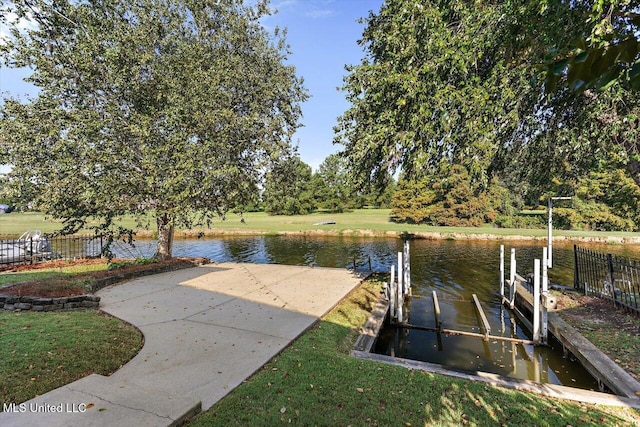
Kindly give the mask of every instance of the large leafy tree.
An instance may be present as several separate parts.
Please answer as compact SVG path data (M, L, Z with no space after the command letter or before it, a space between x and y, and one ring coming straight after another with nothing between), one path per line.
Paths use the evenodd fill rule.
M18 194L26 185L49 214L64 220L64 232L73 232L85 226L88 218L101 219L98 229L109 229L119 215L155 212L158 234L157 257L170 258L174 226L202 222L242 205L250 199L271 162L291 152L290 138L297 128L301 112L299 105L307 95L293 67L284 64L288 51L283 32L268 33L259 20L270 12L264 0L245 5L243 0L103 0L89 1L18 0L3 4L3 14L32 21L31 29L21 30L14 20L12 36L1 44L4 67L29 67L34 71L28 80L41 89L33 100L5 99L0 111L0 162L14 165L7 178L8 187Z
M369 14L361 43L367 53L361 64L350 66L344 89L351 106L338 121L334 142L344 145L343 154L363 185L401 169L406 179L417 179L442 171L442 164L459 164L468 171L471 184L490 185L492 175L500 175L507 182L517 184L524 179L528 182L526 191L542 194L549 183L567 180L574 182L602 156L626 157L628 170L632 172L638 139L638 101L619 87L602 94L589 90L581 97L566 88L551 92L546 91L545 57L553 46L570 46L575 38L586 37L592 29L588 21L593 8L586 2L548 2L544 8L539 1L511 2L474 2L473 7L461 0L435 1L387 0L378 13ZM640 186L640 174L636 174L636 181Z

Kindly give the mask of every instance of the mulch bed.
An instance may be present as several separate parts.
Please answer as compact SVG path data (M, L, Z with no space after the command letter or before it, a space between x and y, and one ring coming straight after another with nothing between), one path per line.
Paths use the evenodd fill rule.
M210 262L204 258L175 258L170 260L146 264L132 264L112 270L107 270L76 275L68 278L59 278L25 282L6 287L0 289L1 294L16 296L32 296L46 298L68 297L86 294L87 289L86 285L114 278L116 280L126 280L137 277L201 265ZM67 267L82 264L106 264L106 259L89 259L70 262L65 260L48 262L34 265L25 265L13 266L1 269L0 272L18 272L50 268ZM131 260L113 259L114 262L127 261Z

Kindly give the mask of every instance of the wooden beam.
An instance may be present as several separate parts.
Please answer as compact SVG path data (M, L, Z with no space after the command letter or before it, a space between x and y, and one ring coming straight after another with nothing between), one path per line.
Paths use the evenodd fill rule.
M448 329L445 328L441 329L402 322L404 323L398 323L397 326L402 328L413 329L431 332L439 332L446 335L456 335L480 338L484 339L488 336L488 340L512 342L528 345L534 345L535 343L531 340L516 338L499 336L487 335L471 332Z
M476 294L473 294L472 297L477 311L480 316L483 330L485 331L485 340L487 340L490 333L491 333L491 329L489 323L483 310Z
M434 289L433 294L433 299L434 311L436 328L439 330L443 329L442 328L441 315L439 303L436 291Z

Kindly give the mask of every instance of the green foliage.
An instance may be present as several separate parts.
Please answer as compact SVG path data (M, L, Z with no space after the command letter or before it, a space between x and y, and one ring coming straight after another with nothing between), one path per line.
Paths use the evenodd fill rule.
M426 223L432 225L457 226L480 226L486 223L494 223L499 214L510 215L517 213L516 202L507 189L494 180L487 189L472 181L468 172L463 166L455 165L451 168L447 168L440 174L417 180L409 181L401 180L392 200L393 208L391 213L397 222Z
M431 188L431 180L425 178L417 181L400 180L398 186L391 199L392 208L391 215L394 220L398 222L422 223L426 221L430 218L432 210L432 205L437 201L437 195Z
M625 170L618 168L613 165L606 165L582 178L578 182L571 208L554 208L554 224L561 228L609 231L632 231L637 230L640 223L640 189Z
M588 90L581 97L568 90L546 91L544 61L551 48L571 45L574 40L587 37L594 25L588 21L592 11L593 2L480 2L471 7L461 0L437 3L408 0L390 0L364 20L366 26L361 43L367 54L361 64L350 67L343 89L351 106L339 120L334 141L344 145L343 153L359 182L376 182L380 177L401 169L406 179L410 180L437 173L443 163L465 166L473 183L489 188L492 177L497 177L513 192L529 202L536 202L540 196L552 193L554 188L574 188L580 177L598 165L599 161L613 156L625 163L635 182L640 185L640 162L634 157L639 151L640 101L619 88L600 93ZM480 210L471 204L472 211Z
M262 0L246 6L242 0L200 1L163 0L78 2L16 1L2 4L3 12L32 19L33 29L21 30L15 22L11 38L2 47L0 59L9 67L31 67L33 72L29 80L41 90L34 100L5 99L0 111L0 160L14 165L2 188L12 196L29 197L52 217L64 220L63 233L80 229L92 218L101 220L95 229L108 229L116 218L124 214L141 215L151 210L157 215L159 257L170 257L174 226L204 224L255 199L258 186L272 161L290 154L290 139L299 125L300 103L308 97L293 66L283 64L289 52L282 32L268 33L259 21L270 12Z
M312 170L310 166L304 163L298 156L294 156L282 160L267 174L263 196L264 210L270 214L275 215L298 215L311 213L315 207L313 198L310 187L311 187Z
M327 157L320 165L317 172L312 176L312 190L315 201L318 208L337 213L364 206L364 199L361 194L357 193L348 172L346 161L335 153Z
M110 271L124 268L133 265L133 262L129 261L112 261L114 262L109 262L108 265L107 269Z
M640 21L640 2L636 0L601 0L586 3L594 4L589 15L584 18L591 27L589 33L578 39L568 46L562 46L551 51L547 61L547 86L555 90L560 82L571 90L577 92L583 92L590 89L605 90L617 83L631 91L640 91L640 43L639 39Z

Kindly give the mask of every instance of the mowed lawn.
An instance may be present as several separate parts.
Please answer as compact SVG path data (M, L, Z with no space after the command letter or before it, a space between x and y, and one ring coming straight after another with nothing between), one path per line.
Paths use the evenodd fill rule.
M319 212L308 215L284 216L276 216L261 212L252 212L241 215L229 214L225 220L217 219L212 222L210 227L199 227L192 229L178 229L178 235L195 235L201 233L205 235L232 234L315 234L372 236L395 235L403 233L433 233L432 237L454 238L471 235L478 238L493 236L500 238L515 236L544 238L548 235L546 229L520 229L496 228L491 225L480 227L440 227L423 225L394 223L391 219L389 209L360 209L344 213L335 213ZM18 236L26 230L37 229L45 233L53 232L62 228L62 223L47 217L42 214L29 212L0 215L0 236ZM561 230L554 230L554 236L565 236L575 238L588 238L605 239L609 237L618 237L640 241L640 233ZM122 217L118 224L131 229L137 230L140 237L152 237L155 232L153 219L151 214L141 222L132 217ZM97 225L97 221L91 221L88 226Z

